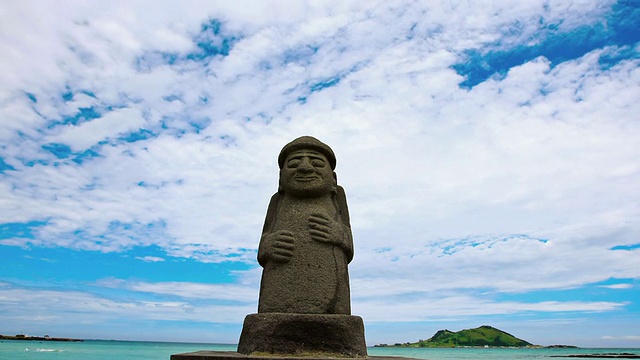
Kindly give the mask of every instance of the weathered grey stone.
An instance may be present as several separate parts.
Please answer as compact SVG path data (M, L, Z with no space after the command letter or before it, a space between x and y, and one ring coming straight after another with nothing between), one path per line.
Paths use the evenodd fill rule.
M329 146L312 137L304 136L296 139L284 146L278 157L280 171L278 192L272 197L267 212L258 251L258 261L263 268L260 290L258 313L246 316L237 351L243 354L265 353L282 355L287 354L316 353L356 357L367 357L362 318L351 315L348 264L353 259L353 243L345 192L337 183L335 154Z
M295 314L273 313L260 313L250 315L245 318L243 329L238 348L238 352L244 354L325 354L325 356L332 354L353 357L367 357L364 333L364 325L362 319L356 316L329 314Z
M353 258L353 244L345 193L337 183L333 170L336 164L334 153L327 145L312 137L305 136L292 141L283 148L278 158L280 168L279 191L270 199L258 253L258 261L264 268L261 282L258 313L267 312L313 314L350 314L350 304L349 281L347 265Z

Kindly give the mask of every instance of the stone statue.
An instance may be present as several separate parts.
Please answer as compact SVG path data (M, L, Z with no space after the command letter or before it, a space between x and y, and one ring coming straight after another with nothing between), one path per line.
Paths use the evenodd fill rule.
M272 197L268 208L258 252L258 261L263 268L258 313L350 314L349 279L347 265L353 258L353 245L345 194L343 188L337 185L335 170L336 162L334 152L326 145L313 137L305 136L294 140L283 148L278 158L280 175L278 192Z
M278 156L280 172L278 192L273 195L269 204L258 251L258 262L263 268L257 314L249 314L245 319L238 347L238 354L254 355L263 353L281 355L323 354L327 357L367 357L364 333L364 324L360 317L351 315L349 281L347 265L353 258L353 242L345 193L342 187L338 186L335 172L336 158L330 147L311 136L302 136L285 145Z

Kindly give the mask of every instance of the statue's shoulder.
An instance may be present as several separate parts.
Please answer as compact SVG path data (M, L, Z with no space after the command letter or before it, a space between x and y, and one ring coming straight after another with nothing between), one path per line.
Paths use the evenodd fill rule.
M275 202L277 203L279 200L281 196L282 195L278 192L277 192L273 194L270 200L270 204L274 203Z
M280 193L276 192L271 198L269 204L267 212L267 216L274 215L282 196Z

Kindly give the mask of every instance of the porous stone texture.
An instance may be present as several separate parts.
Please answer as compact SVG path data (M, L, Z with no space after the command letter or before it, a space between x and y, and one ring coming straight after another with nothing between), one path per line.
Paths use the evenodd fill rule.
M278 158L280 172L278 192L273 195L269 204L258 251L258 261L263 268L260 290L258 313L337 314L351 315L348 266L353 257L353 243L345 192L342 187L338 186L334 169L336 162L334 153L327 145L312 137L303 136L285 145Z
M285 145L278 156L278 164L280 169L278 192L273 195L269 204L258 251L258 262L263 268L257 314L248 315L245 320L237 351L243 354L266 354L283 355L317 353L327 356L367 357L362 318L351 315L348 264L353 259L353 243L345 191L337 183L335 154L329 146L310 136L302 136Z
M364 335L364 325L362 319L356 316L333 314L295 314L273 313L259 313L248 315L245 319L243 328L238 347L238 353L245 354L291 354L289 355L323 353L327 356L331 354L352 357L366 357L367 353Z

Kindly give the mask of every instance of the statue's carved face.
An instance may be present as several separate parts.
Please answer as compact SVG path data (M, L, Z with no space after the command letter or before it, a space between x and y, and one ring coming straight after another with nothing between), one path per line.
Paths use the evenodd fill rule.
M329 162L323 154L313 150L299 150L288 155L286 159L283 167L280 171L280 185L285 193L297 197L316 197L329 194L335 186L335 178Z

